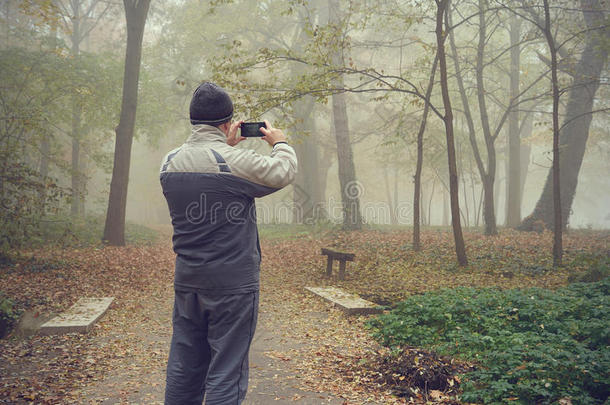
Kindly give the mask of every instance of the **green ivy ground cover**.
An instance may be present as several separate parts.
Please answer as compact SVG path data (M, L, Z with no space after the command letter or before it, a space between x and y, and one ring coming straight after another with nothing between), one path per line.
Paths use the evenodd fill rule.
M465 402L526 404L555 402L562 398L570 398L574 404L600 404L608 399L610 388L610 306L609 302L610 278L594 283L577 283L555 291L538 288L503 290L492 288L479 289L469 288L447 289L410 297L389 313L374 319L369 323L375 337L384 345L398 349L403 345L410 345L431 348L441 353L472 361L477 365L476 369L463 377L463 394L460 398Z

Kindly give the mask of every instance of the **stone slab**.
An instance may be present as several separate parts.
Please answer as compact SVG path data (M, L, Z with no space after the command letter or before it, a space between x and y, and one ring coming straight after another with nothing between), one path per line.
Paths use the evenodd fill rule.
M103 297L99 298L80 298L72 307L41 325L39 333L44 335L59 334L78 332L86 332L91 328L94 323L102 317L109 307L114 299L114 297Z
M382 308L371 302L363 299L357 295L349 293L337 287L305 287L305 289L329 301L349 315L368 314L375 314L383 312Z

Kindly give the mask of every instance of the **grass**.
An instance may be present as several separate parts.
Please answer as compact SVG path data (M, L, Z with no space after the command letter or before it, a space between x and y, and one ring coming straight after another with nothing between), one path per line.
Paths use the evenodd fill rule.
M327 224L306 225L302 224L259 224L258 227L259 235L261 239L272 240L276 240L283 239L287 240L308 237L318 238L327 233L332 232L338 227L329 223Z
M105 222L105 217L98 215L91 215L84 218L74 218L62 216L49 218L42 222L39 236L32 240L32 246L57 245L64 247L75 247L98 246L102 245L101 237L102 238ZM125 235L126 243L130 245L135 245L150 244L156 242L159 237L157 232L150 228L140 224L130 222L126 222L125 229Z

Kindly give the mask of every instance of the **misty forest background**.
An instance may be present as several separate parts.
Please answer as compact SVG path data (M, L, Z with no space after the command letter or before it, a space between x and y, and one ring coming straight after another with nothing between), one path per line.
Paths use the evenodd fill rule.
M262 325L301 345L300 351L274 355L300 379L303 389L332 393L349 403L464 402L493 403L604 403L610 396L609 297L610 291L610 118L608 66L610 4L605 0L168 0L1 0L0 5L0 335L0 374L13 376L0 382L0 402L79 403L109 395L107 386L94 383L109 376L120 386L118 399L149 403L135 387L162 380L166 355L151 356L135 335L157 342L169 335L173 269L170 217L159 182L161 159L190 136L188 108L193 90L206 79L225 87L235 102L235 119L269 120L287 134L298 155L299 171L294 184L256 202L264 260L261 269ZM82 294L116 296L117 302L98 330L78 338L32 337L20 341L17 331L24 318L66 309ZM379 318L346 320L302 293L305 285L337 285L388 309ZM324 276L323 246L357 254L344 280ZM238 146L269 154L267 143L251 138ZM153 353L164 353L168 346L163 341ZM147 395L162 397L154 388Z
M114 161L116 182L125 190L110 197L111 212L120 212L110 226L121 229L123 204L127 220L145 224L168 224L168 213L158 182L158 167L165 152L183 143L189 134L188 105L193 89L204 79L222 84L235 98L237 118L256 120L267 118L286 131L299 156L300 171L294 186L259 201L259 220L264 223L343 221L347 227L359 228L361 223L414 225L414 197L419 196L421 225L451 225L451 194L458 195L460 226L496 233L497 226L552 230L553 99L550 49L544 33L545 14L541 3L501 0L438 2L438 7L446 7L443 17L444 64L438 65L436 29L437 3L431 1L379 2L252 2L165 2L140 11L145 25L140 70L124 71L126 44L133 47L126 56L137 54L137 33L128 38L122 5L115 1L4 1L2 4L2 228L2 245L16 245L39 233L44 226L106 216ZM549 25L557 57L559 140L563 221L573 228L606 228L610 224L608 168L607 55L606 15L595 11L608 5L598 1L553 1L549 8ZM445 70L452 119L456 184L452 191L449 170L441 68ZM121 107L124 75L136 77L137 109L132 155L128 114L135 114L136 98ZM251 139L241 145L266 153L263 143ZM418 169L418 137L422 146L421 165ZM115 126L120 138L115 158ZM417 172L419 191L414 196L414 178Z

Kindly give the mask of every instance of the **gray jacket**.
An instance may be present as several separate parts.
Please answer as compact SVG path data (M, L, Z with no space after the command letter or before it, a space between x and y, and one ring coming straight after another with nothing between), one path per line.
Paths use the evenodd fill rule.
M175 289L221 295L244 293L258 290L259 282L260 248L258 236L254 198L265 196L284 187L293 181L297 170L297 161L294 149L286 143L276 144L269 156L263 156L251 150L235 148L226 144L226 137L218 128L206 125L194 125L190 136L182 146L169 152L162 161L160 172L160 180L164 195L167 201L174 230L173 247L176 254L175 275Z

